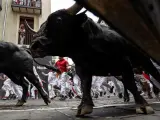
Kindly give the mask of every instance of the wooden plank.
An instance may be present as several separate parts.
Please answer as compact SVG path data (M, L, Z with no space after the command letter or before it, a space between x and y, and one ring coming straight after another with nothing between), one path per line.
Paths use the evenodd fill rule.
M118 32L128 39L128 40L132 42L138 47L139 47L144 51L150 56L157 61L160 61L160 39L152 33L150 29L142 17L140 17L140 15L133 7L131 3L131 0L76 0L76 1L81 3L82 4L89 10L100 17L105 20L105 22L109 24L111 26Z

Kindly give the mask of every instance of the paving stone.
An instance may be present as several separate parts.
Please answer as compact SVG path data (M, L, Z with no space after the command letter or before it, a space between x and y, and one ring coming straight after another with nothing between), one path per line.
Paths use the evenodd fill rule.
M151 115L137 115L136 116L135 111L134 101L132 97L130 102L129 105L123 106L118 106L113 104L119 104L123 103L123 99L118 99L118 97L112 96L111 98L107 98L107 97L102 98L94 99L94 102L96 107L106 105L115 105L111 107L95 108L93 111L93 113L82 118L77 118L75 117L76 113L76 110L71 108L76 108L80 104L80 100L76 99L68 99L65 101L60 101L57 99L53 100L51 104L47 107L44 103L43 100L39 99L40 100L28 100L26 104L24 106L20 107L15 107L15 105L17 101L16 100L2 101L0 99L0 120L135 120L160 120L160 104L154 104L152 105L155 111L155 114ZM151 100L148 100L150 103L155 102L155 99Z

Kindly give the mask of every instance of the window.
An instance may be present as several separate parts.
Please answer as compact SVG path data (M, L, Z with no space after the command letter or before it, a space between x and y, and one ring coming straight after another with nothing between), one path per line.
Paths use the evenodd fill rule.
M34 18L30 17L26 17L22 16L20 18L19 30L18 31L19 33L18 44L23 45L30 45L31 43L31 41L33 37L33 35L26 30L25 31L24 22L26 19L28 23L31 28L34 29Z

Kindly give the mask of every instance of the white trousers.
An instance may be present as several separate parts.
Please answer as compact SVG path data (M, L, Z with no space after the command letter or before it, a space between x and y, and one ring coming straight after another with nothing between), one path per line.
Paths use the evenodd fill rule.
M31 98L38 99L38 91L36 87L34 85L33 88L31 90Z
M81 84L79 76L76 74L75 74L73 78L73 82L74 84L73 88L75 91L77 96L82 96L81 88Z
M108 76L110 77L107 76L106 78L107 82L111 81L115 84L113 85L116 89L115 90L118 94L123 92L123 91L122 87L123 89L122 85L123 86L121 82L117 80L114 76Z
M11 90L12 91L13 91L14 94L16 94L18 99L20 100L22 97L22 87L17 85L12 81L10 80L12 79L7 78L9 79L6 79L2 88L3 89L6 91L6 96L9 96Z
M100 76L93 76L92 79L92 90L94 93L99 95L101 91L102 92L103 92L103 88L101 87L102 83L102 80Z
M60 94L64 96L67 96L67 82L70 78L69 74L68 76L64 71L59 77L60 86L61 90L60 89Z
M11 80L11 85L15 94L16 94L19 101L22 97L22 96L23 92L22 94L23 90L22 87L17 85L13 82Z
M49 97L50 98L52 98L56 96L55 93L54 89L53 84L48 84Z

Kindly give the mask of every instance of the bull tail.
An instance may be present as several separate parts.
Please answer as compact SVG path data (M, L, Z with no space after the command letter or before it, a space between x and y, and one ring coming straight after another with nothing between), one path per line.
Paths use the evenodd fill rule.
M56 72L60 72L59 69L56 68L50 65L45 65L38 62L33 58L33 61L37 64L41 66L46 67L46 68Z

